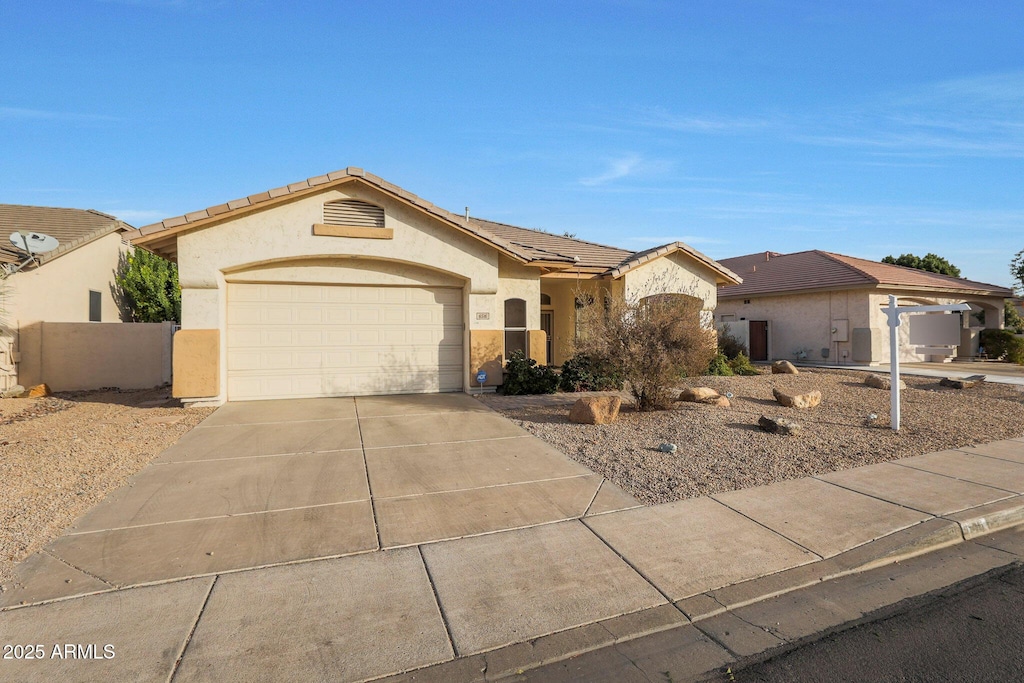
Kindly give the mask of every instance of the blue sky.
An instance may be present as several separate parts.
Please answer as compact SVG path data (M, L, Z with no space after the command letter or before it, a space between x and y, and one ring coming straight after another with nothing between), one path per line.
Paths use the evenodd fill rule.
M231 0L83 0L55 3L0 1L0 202L97 208L138 226L344 167L361 166L445 208L473 215L635 249L681 239L717 259L764 250L825 249L876 260L888 254L937 252L959 266L968 278L1009 285L1008 262L1024 243L1024 4L1017 2L663 2L659 0L594 0L590 2L235 2Z

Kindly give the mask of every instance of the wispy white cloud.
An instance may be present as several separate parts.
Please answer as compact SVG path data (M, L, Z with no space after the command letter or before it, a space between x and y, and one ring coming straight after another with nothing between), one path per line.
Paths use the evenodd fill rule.
M105 115L91 114L70 111L44 110L18 107L0 106L0 120L43 121L100 122L110 122L124 120L117 117Z
M829 118L817 124L809 124L792 136L795 141L811 144L862 149L871 154L935 157L949 156L1011 158L1024 158L1024 71L999 74L989 74L928 84L902 93L895 93L852 109L842 116Z
M691 115L671 113L662 107L641 109L636 123L642 126L664 129L673 131L697 133L731 133L750 132L763 130L772 126L773 122L767 119L760 119L722 116L718 115Z
M667 165L663 162L656 162L646 161L640 156L635 153L609 161L604 171L596 175L579 179L579 184L590 187L605 185L609 183L642 173L650 173L664 170Z

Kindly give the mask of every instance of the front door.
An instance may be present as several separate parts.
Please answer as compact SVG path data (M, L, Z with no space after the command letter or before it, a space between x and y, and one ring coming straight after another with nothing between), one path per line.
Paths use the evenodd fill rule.
M757 321L751 320L749 323L749 343L750 359L753 361L768 361L768 325L767 321Z
M546 364L550 366L553 362L553 311L541 311L541 328L546 334Z

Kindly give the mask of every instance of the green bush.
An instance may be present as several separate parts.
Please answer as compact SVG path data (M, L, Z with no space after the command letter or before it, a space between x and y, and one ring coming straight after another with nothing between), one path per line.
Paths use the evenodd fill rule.
M1009 330L985 329L980 332L980 345L984 347L987 355L991 358L1001 359L1024 366L1024 339L1017 337Z
M525 352L515 350L509 358L505 367L506 374L501 389L502 393L506 395L546 394L555 393L559 385L559 377L554 370L546 366L537 365L534 359L526 357Z
M719 352L723 354L730 360L736 359L738 356L747 354L747 347L739 338L731 334L729 325L727 324L722 327L718 337L718 344Z
M560 387L565 392L622 390L624 384L621 378L607 362L596 361L586 354L576 354L561 366Z
M718 353L712 359L707 372L708 375L723 376L732 376L735 374L728 361L726 355L722 353Z
M751 363L748 357L743 353L738 353L735 358L728 361L728 365L735 375L750 376L759 375L760 373Z

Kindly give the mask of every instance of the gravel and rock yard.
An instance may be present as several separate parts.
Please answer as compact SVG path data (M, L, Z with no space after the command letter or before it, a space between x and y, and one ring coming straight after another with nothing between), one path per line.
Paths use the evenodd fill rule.
M0 399L0 586L11 577L11 566L58 536L62 530L111 491L123 485L128 478L211 413L213 409L183 408L171 398L168 388L137 391L104 390L58 394L47 398L24 399Z
M864 372L802 369L799 374L696 378L687 386L706 386L733 394L728 408L696 403L679 403L673 410L641 414L624 405L617 422L607 425L584 425L569 423L568 412L577 395L563 394L539 400L532 406L518 397L487 396L483 401L575 460L600 473L648 505L740 489L1005 438L1024 435L1024 386L986 383L964 391L942 387L937 378L903 376L908 388L902 392L902 420L899 434L889 428L889 391L864 386ZM819 389L823 397L820 406L804 410L782 407L773 399L773 388L792 394ZM765 433L756 425L760 416L785 417L802 425L800 436L782 436ZM657 451L661 443L677 444L678 450L670 454Z

